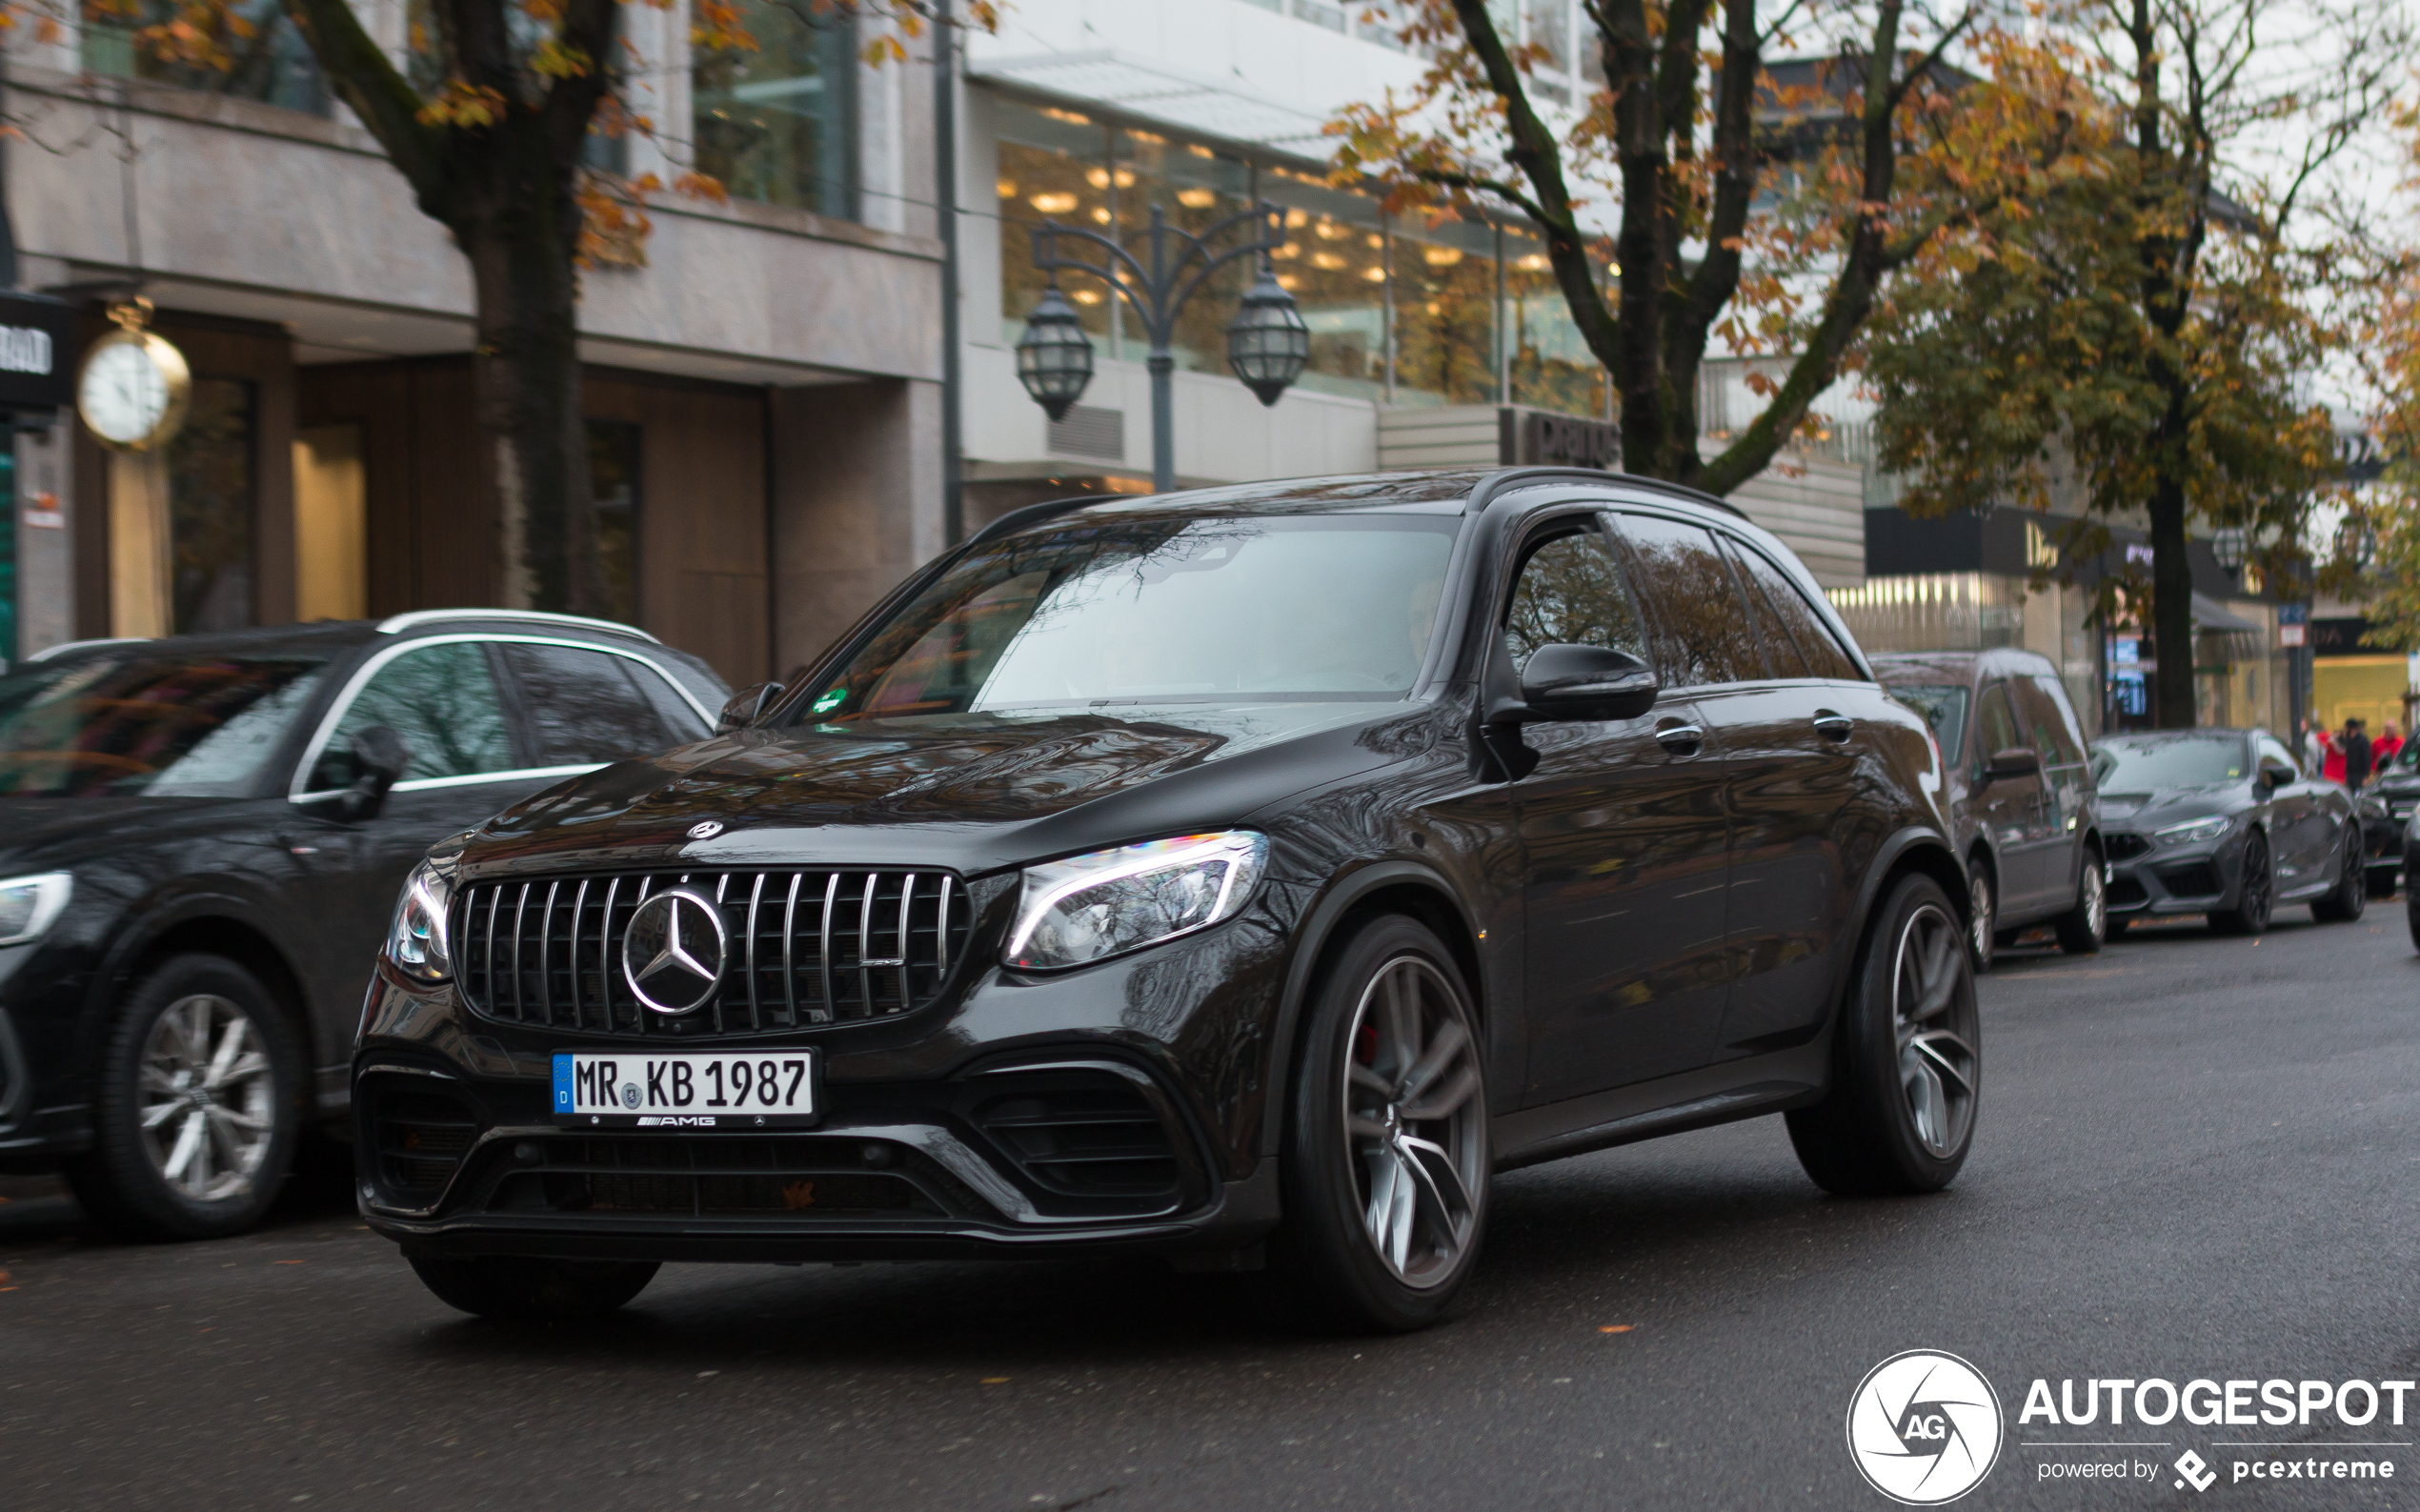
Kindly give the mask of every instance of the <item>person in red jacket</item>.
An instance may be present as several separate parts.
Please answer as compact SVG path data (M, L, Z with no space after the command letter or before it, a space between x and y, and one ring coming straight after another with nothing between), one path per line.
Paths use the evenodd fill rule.
M2323 726L2315 732L2324 753L2320 774L2323 780L2343 784L2346 776L2345 754L2334 734Z
M2390 720L2384 727L2382 734L2372 746L2373 771L2383 772L2390 766L2404 743L2404 736L2398 724Z

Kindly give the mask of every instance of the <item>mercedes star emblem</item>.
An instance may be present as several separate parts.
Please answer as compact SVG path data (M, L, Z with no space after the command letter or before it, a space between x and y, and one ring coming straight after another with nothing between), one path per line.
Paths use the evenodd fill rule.
M693 1012L710 1001L721 982L727 955L726 927L712 897L685 886L651 895L639 904L625 930L621 950L624 977L640 1002L656 1013L676 1016Z
M725 826L721 821L705 820L693 825L687 832L688 838L695 840L703 840L711 838L723 832Z

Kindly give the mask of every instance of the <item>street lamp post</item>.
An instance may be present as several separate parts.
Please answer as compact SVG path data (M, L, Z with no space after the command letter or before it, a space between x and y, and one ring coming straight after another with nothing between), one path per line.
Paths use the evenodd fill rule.
M1080 272L1099 278L1133 308L1148 335L1152 403L1154 491L1166 493L1174 487L1172 389L1174 327L1183 307L1219 268L1241 256L1258 257L1258 276L1226 332L1230 366L1264 405L1273 405L1308 363L1308 330L1294 300L1276 279L1269 254L1285 242L1282 210L1265 201L1195 234L1168 225L1161 206L1151 209L1145 261L1105 235L1048 219L1033 230L1034 265L1051 279L1017 347L1020 381L1054 420L1062 418L1093 375L1092 348L1077 312L1058 290L1059 272ZM1059 252L1061 237L1099 248L1100 261ZM1250 238L1225 251L1213 252L1211 244L1232 230L1252 225Z

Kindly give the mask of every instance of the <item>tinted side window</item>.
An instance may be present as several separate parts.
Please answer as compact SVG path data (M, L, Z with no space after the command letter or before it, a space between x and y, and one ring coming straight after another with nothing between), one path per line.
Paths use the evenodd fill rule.
M1620 515L1620 527L1632 551L1636 584L1651 609L1649 636L1664 687L1677 688L1744 681L1763 676L1763 659L1734 575L1704 528L1655 516Z
M517 765L498 690L483 645L463 640L427 645L404 652L384 664L359 691L338 723L307 785L314 791L351 786L356 776L350 750L353 737L361 731L382 725L394 731L410 748L405 781L514 770Z
M521 708L535 739L534 765L548 767L599 763L654 754L680 742L631 675L636 671L625 658L603 652L561 645L506 643L500 648L517 689Z
M2010 709L2006 685L1995 683L1986 690L1978 706L1974 756L1978 766L1988 762L1998 752L2027 744Z
M2021 681L2029 724L2034 725L2034 741L2047 765L2074 765L2086 762L2085 742L2077 720L2057 678L2042 675L2029 675Z
M1623 651L1645 661L1648 653L1641 618L1613 557L1594 526L1554 538L1536 548L1523 562L1508 605L1504 634L1515 670L1524 667L1531 653L1547 644L1579 644Z
M1800 652L1795 638L1747 565L1754 559L1735 542L1725 540L1726 554L1744 579L1743 603L1764 649L1765 663L1775 678L1805 678L1815 675Z
M1761 594L1777 616L1788 626L1792 637L1808 669L1805 675L1829 679L1863 680L1854 661L1840 645L1820 615L1787 575L1755 549L1734 543L1735 555L1744 567L1753 592Z

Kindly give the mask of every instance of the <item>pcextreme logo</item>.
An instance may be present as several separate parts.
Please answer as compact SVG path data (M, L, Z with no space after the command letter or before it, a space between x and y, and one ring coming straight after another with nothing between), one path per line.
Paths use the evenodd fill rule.
M1911 1350L1889 1358L1869 1371L1852 1394L1845 1431L1852 1457L1862 1474L1882 1494L1905 1504L1930 1506L1956 1501L1981 1482L1995 1464L2003 1442L2003 1419L1997 1395L1979 1371L1960 1357L1930 1350Z

